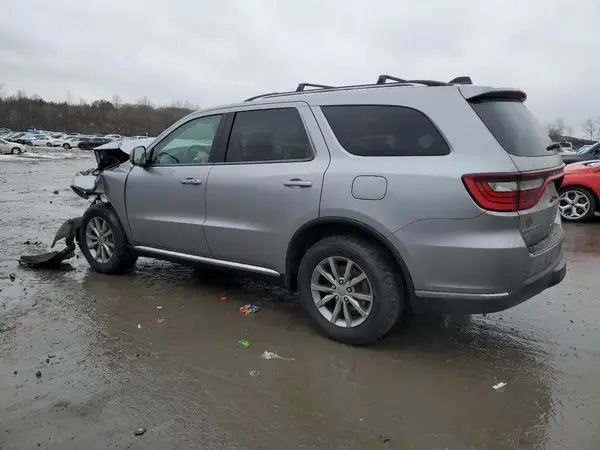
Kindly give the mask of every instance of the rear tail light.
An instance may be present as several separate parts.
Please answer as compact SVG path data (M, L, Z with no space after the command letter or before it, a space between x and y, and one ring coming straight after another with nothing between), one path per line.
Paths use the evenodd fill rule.
M550 182L561 180L565 171L561 168L541 172L510 174L472 174L463 176L463 182L475 202L482 208L490 211L507 212L512 212L530 209L536 205Z

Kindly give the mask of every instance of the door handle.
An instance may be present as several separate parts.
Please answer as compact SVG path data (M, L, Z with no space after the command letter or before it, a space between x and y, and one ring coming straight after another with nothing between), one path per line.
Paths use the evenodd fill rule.
M298 178L293 178L288 181L282 184L286 187L300 187L307 188L312 186L312 182L308 180L302 180Z
M186 178L184 179L180 180L181 184L192 185L199 185L203 182L201 180L193 178Z

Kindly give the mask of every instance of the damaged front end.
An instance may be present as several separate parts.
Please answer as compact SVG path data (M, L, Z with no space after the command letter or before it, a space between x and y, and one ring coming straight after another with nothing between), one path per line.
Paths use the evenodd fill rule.
M91 197L98 197L109 194L109 187L107 183L107 179L116 178L124 183L126 177L132 167L129 161L131 150L136 147L141 146L147 147L154 139L147 139L133 140L116 141L97 147L93 150L98 167L78 172L73 178L71 185L71 189L81 198L88 199Z

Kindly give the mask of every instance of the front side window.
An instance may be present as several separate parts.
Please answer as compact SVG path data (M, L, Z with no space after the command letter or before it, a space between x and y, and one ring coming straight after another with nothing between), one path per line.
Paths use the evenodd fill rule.
M226 162L278 162L310 159L313 153L308 136L297 108L276 108L269 109L237 112L235 116L227 148Z
M194 164L207 164L212 150L218 126L222 117L222 114L203 117L191 120L178 128L156 145L153 149L150 164L155 165Z
M337 105L320 107L338 141L345 150L353 155L370 157L383 156L436 156L449 154L450 150L446 142L432 122L422 113L414 109L406 107L381 105Z

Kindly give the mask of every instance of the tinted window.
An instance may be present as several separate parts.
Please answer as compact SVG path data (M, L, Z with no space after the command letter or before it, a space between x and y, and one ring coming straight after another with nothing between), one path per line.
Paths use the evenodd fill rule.
M309 139L298 111L296 108L279 108L262 110L248 111L236 113L228 144L226 162L248 162L269 161L302 160L310 158L312 154Z
M342 147L351 154L362 156L428 156L445 155L449 153L450 149L437 129L423 113L407 107L376 105L346 105L342 106L322 106L322 111Z
M191 164L204 164L208 163L213 144L222 115L213 115L194 119L181 126L171 133L155 146L152 151L151 162L154 165Z
M516 156L549 156L547 148L552 142L547 132L521 101L515 100L495 100L470 103L473 108L498 142L509 153Z

